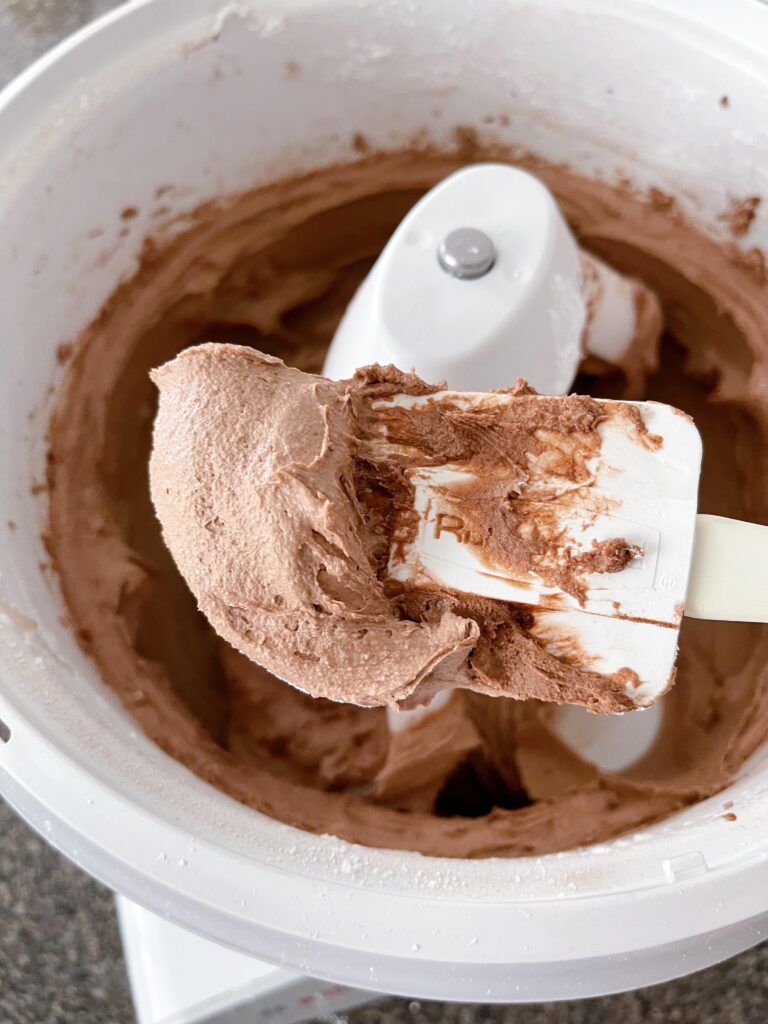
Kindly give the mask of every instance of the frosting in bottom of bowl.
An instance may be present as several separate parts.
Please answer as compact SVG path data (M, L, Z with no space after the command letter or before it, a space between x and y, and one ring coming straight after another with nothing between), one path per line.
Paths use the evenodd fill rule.
M390 736L384 709L355 707L312 698L281 683L220 641L203 618L163 544L149 497L147 467L156 397L148 372L191 344L214 340L249 345L317 373L340 315L394 228L423 192L469 159L510 159L502 150L482 147L448 154L420 148L382 154L282 180L200 208L186 231L147 243L138 273L119 287L75 347L51 426L49 460L50 515L47 541L77 637L109 685L155 741L202 777L239 800L291 825L369 845L457 857L534 855L600 841L655 821L724 788L768 733L768 628L756 624L684 622L676 686L664 697L661 731L649 752L621 773L606 773L576 754L559 737L548 705L461 692L413 729ZM700 511L763 522L768 519L768 278L762 254L711 239L686 222L669 198L587 180L563 168L522 160L552 188L581 243L620 270L643 279L660 297L666 328L659 353L634 351L632 365L621 370L587 363L576 389L606 397L647 397L676 405L693 416L705 442Z

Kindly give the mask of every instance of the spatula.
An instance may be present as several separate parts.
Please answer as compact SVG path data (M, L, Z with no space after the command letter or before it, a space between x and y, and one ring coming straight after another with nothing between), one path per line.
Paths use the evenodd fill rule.
M501 431L514 402L534 421L537 403L546 403L549 416L575 399L512 394L443 391L426 397L402 394L372 403L374 428L368 457L401 464L411 489L412 505L395 512L388 570L390 578L424 589L445 588L525 606L530 612L525 629L550 653L576 667L625 679L624 692L638 708L652 704L671 685L683 612L701 618L768 622L768 527L696 514L702 443L692 419L672 407L656 403L592 402L599 410L598 439L579 453L577 480L562 471L564 449L571 467L578 435L538 430L521 484L519 466L508 467L501 453L497 465L472 466L472 460L437 464L416 445L405 443L402 422L423 416L461 416L464 426ZM483 519L501 523L495 502L510 522L511 558L483 535ZM534 538L533 555L521 561L514 548ZM475 498L481 489L490 494L478 518Z

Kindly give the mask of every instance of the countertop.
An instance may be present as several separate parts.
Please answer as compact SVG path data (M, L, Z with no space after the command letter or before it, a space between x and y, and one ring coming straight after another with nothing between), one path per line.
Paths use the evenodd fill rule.
M128 1024L134 1020L111 894L53 851L0 803L0 1024ZM764 944L725 963L682 980L618 996L567 1003L501 1007L383 999L338 1019L335 1024L477 1024L488 1021L510 1024L764 1024L768 1019L768 944ZM114 6L112 0L0 0L0 86L39 54L85 22Z

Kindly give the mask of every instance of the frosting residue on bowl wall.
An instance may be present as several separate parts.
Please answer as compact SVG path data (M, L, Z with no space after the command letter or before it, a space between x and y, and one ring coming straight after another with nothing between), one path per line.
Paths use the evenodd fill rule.
M237 799L291 825L369 845L457 857L534 855L600 841L657 820L724 788L768 733L768 629L748 624L684 622L677 682L665 699L661 733L650 752L620 775L602 772L570 750L554 730L549 705L460 692L416 728L390 738L385 712L313 699L283 684L218 640L198 610L162 541L149 496L147 468L156 397L148 372L188 346L210 340L249 345L317 373L339 317L397 223L428 188L469 160L511 159L492 147L448 154L417 147L290 177L199 209L189 229L166 241L147 242L139 271L119 287L75 346L51 426L49 460L50 515L47 542L64 594L73 630L104 678L152 739L202 777ZM552 188L581 244L624 272L642 278L661 299L666 328L656 368L653 353L637 354L630 373L593 363L585 366L578 388L602 397L650 397L678 406L694 416L705 444L700 510L764 523L768 517L768 276L761 256L712 239L685 221L670 198L588 180L532 159L523 163Z

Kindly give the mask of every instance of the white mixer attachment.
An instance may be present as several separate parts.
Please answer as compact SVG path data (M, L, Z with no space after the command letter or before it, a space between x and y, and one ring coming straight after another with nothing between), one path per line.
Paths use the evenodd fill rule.
M589 352L611 363L619 363L636 338L638 297L645 289L637 282L624 277L579 248L549 190L535 176L508 165L478 164L456 172L427 193L402 221L348 307L330 346L323 373L334 380L350 377L360 365L392 363L404 370L414 370L426 381L446 381L451 388L486 390L510 385L521 375L539 392L552 395L568 392L583 357ZM419 717L419 711L389 713L392 731L402 730Z
M579 249L551 193L536 177L509 165L482 164L460 170L435 187L404 218L351 303L337 331L325 363L324 374L338 380L351 375L360 365L392 363L404 370L414 369L425 381L445 381L453 388L485 390L511 384L520 375L539 392L556 395L568 391L582 359L588 351L611 363L619 362L636 337L638 293L645 289Z

